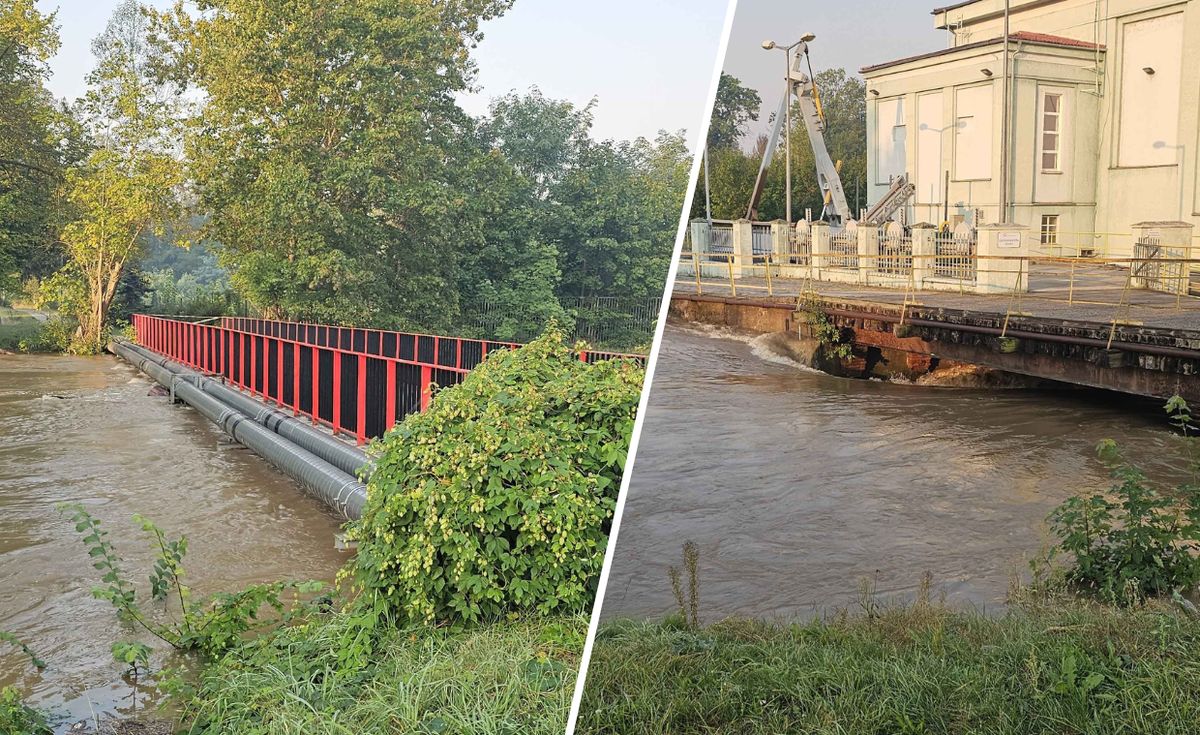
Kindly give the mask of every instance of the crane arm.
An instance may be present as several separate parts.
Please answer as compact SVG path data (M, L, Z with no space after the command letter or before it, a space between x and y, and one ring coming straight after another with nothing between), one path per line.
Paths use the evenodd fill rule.
M797 103L814 156L819 185L825 205L824 216L832 222L839 223L850 219L850 213L839 173L839 166L834 163L827 149L823 135L824 121L818 90L812 77L804 73L800 65L808 59L807 43L801 43L795 55L787 82L787 91L782 100L769 136L747 211L747 219L754 219L765 182L766 174L772 159L786 115L786 108L795 94Z

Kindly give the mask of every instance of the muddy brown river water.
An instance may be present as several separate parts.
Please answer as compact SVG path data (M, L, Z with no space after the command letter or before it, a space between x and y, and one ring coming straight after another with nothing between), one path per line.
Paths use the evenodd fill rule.
M147 539L130 519L137 512L153 520L172 537L186 533L191 548L184 564L196 595L233 590L247 584L282 579L332 579L346 558L333 548L339 521L286 477L247 450L230 446L223 434L200 415L161 396L148 395L153 383L129 366L111 357L0 356L0 628L20 637L49 665L42 673L34 672L21 654L0 643L0 686L15 685L34 703L53 709L61 724L104 711L128 712L154 703L153 693L142 691L137 697L109 652L114 641L146 638L118 623L109 604L93 599L90 592L97 580L75 528L54 509L62 501L82 502L108 529L128 572L145 592L151 555ZM153 661L157 669L171 658L160 646Z
M733 615L789 620L855 605L863 579L883 598L912 596L926 571L951 603L1002 606L1011 580L1049 540L1042 520L1055 505L1072 493L1108 486L1108 471L1095 458L1094 447L1103 438L1113 438L1151 475L1179 476L1178 438L1170 433L1158 404L1095 391L1014 389L997 391L941 388L836 378L785 361L768 350L769 340L673 322L666 327L603 608L604 617L656 617L675 611L667 567L679 564L681 543L691 538L700 548L700 615L709 621Z

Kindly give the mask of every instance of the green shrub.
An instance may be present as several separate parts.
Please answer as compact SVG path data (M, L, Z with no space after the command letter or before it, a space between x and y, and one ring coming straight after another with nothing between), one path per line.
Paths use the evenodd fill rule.
M1166 409L1183 434L1183 447L1192 465L1193 481L1174 488L1156 488L1139 469L1123 460L1114 442L1106 440L1097 447L1101 459L1111 464L1116 483L1108 494L1071 497L1049 515L1050 526L1059 540L1051 555L1064 551L1072 557L1066 571L1067 581L1076 588L1115 603L1132 604L1150 596L1157 596L1190 589L1200 582L1200 555L1196 554L1200 536L1200 482L1196 481L1197 440L1187 404L1177 396L1166 404Z
M14 687L0 688L0 735L50 735L52 731L49 726L43 713L27 705L23 702L19 691ZM19 649L29 658L33 666L40 670L45 668L45 663L35 655L31 649L10 633L0 630L0 643L7 643Z
M403 623L464 623L492 619L510 611L576 611L591 603L601 567L644 372L631 361L608 361L587 365L563 343L561 333L553 325L540 338L517 350L493 353L459 385L438 391L428 411L409 416L373 446L378 459L363 517L351 533L360 542L354 568L355 586L376 611Z
M0 733L7 735L51 735L52 731L42 713L30 707L23 702L18 691L13 687L0 688Z

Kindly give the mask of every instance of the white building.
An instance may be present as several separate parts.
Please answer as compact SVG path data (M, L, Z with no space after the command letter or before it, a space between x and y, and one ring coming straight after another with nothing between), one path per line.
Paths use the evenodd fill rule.
M1004 0L972 0L933 11L935 26L952 34L951 48L863 68L868 90L868 189L871 202L882 196L894 176L907 173L917 189L906 215L910 221L1018 222L1040 233L1043 241L1078 238L1073 233L1128 233L1133 223L1155 220L1180 220L1200 224L1200 186L1198 180L1200 62L1200 1L1143 0L1010 0L1008 139L1007 156L1003 146L1004 110ZM1130 239L1114 237L1111 255L1129 255ZM1001 212L1002 185L1007 173L1007 195Z

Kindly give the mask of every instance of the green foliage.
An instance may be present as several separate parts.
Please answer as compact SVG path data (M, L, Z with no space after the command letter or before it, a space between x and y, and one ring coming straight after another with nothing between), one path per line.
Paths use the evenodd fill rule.
M189 735L257 735L265 733L303 733L307 735L341 735L363 733L561 735L564 730L588 621L586 616L516 619L459 632L421 627L380 630L375 653L359 668L347 671L338 664L342 643L360 629L357 623L344 613L313 616L304 623L280 629L211 663L204 669L183 713Z
M42 713L24 703L17 689L13 687L0 688L0 733L7 735L52 735L53 731Z
M686 594L684 589L682 572L674 566L669 567L668 572L673 594L677 605L679 618L684 625L691 628L698 628L700 624L699 619L699 553L697 545L693 541L689 540L683 543L683 559L688 584Z
M1107 439L1098 446L1099 457L1111 466L1116 483L1107 494L1071 497L1053 511L1048 520L1058 540L1050 558L1062 552L1071 558L1065 571L1068 581L1079 589L1119 604L1132 604L1151 596L1161 596L1192 589L1200 580L1200 554L1196 553L1200 537L1200 485L1194 481L1172 489L1156 487L1140 470L1123 459L1115 443ZM1187 404L1177 396L1166 403L1166 410L1183 433L1185 449L1196 473L1197 439L1187 433L1194 429Z
M1111 735L1136 732L1191 734L1200 718L1200 626L1160 606L1117 608L1071 599L1014 602L1003 613L953 610L933 601L904 606L874 605L874 616L831 614L806 623L780 624L731 619L697 630L670 624L623 621L602 624L592 652L577 733L676 734L705 733L843 735L847 733L919 733L926 735L1080 733Z
M866 205L866 89L863 81L841 69L828 69L816 73L815 78L820 92L826 123L826 144L832 158L842 162L840 174L850 206L856 215L858 208ZM767 139L763 135L750 152L734 147L721 147L710 151L709 171L713 218L732 219L744 217ZM793 128L792 132L793 218L799 218L808 207L816 218L822 212L823 196L818 184L812 151L798 109L792 111ZM783 219L785 212L785 177L786 159L781 142L771 164L759 203L757 220ZM704 217L703 189L699 188L692 205L691 218ZM713 126L719 125L714 115ZM696 185L703 188L703 179Z
M368 325L444 326L458 313L453 288L459 259L472 248L462 240L478 226L470 194L485 190L491 180L471 181L471 175L487 168L488 150L474 143L473 121L458 106L454 95L468 87L475 71L468 52L480 38L479 23L504 13L509 0L458 0L435 4L405 0L339 0L315 5L297 2L263 3L252 0L204 0L194 15L183 3L155 17L154 36L161 53L158 70L163 77L201 89L204 98L189 121L186 149L202 212L211 216L202 231L222 246L221 258L238 290L266 314Z
M370 478L367 507L352 534L360 541L354 567L354 584L373 613L404 623L458 625L497 618L514 610L552 611L584 609L593 600L643 377L642 368L628 361L606 361L587 366L562 341L562 334L552 327L538 339L518 350L493 353L459 385L439 390L427 412L410 415L373 446L378 466Z
M30 659L30 661L34 667L40 670L46 667L45 662L38 658L33 651L13 634L0 629L0 643L7 643L17 648Z
M798 310L803 316L809 327L812 336L821 346L826 357L836 359L847 359L852 356L853 348L852 342L843 338L842 330L829 319L820 300L815 297L801 298Z
M70 216L60 233L68 261L59 274L77 282L85 295L81 302L70 301L59 306L62 314L76 319L79 328L70 345L72 352L93 353L101 351L111 311L126 274L126 266L137 259L148 233L163 234L167 223L180 215L181 207L174 190L182 184L182 167L172 154L177 143L174 99L150 79L146 71L145 19L136 0L125 0L92 47L98 63L88 77L89 89L80 106L81 116L95 147L81 164L67 171L63 188Z
M207 0L195 15L181 4L154 17L156 69L163 78L192 85L205 95L188 122L187 156L205 220L200 231L219 247L219 261L252 308L268 316L389 328L466 333L482 323L493 327L484 337L508 340L537 330L550 319L569 322L564 300L584 295L659 295L668 267L690 157L679 135L619 144L590 140L592 106L547 99L537 89L496 99L487 118L475 120L460 109L454 95L469 86L475 72L469 53L480 37L479 23L507 11L509 0L457 0L447 5L389 0L325 3L319 8L288 2L265 5L247 0Z
M149 658L151 651L150 647L140 642L117 642L112 645L111 650L113 658L116 662L127 666L134 676L138 675L139 667L143 671L149 668Z
M149 537L156 556L149 576L151 602L171 603L167 619L148 612L139 601L136 589L123 572L121 560L100 521L92 516L81 504L59 504L59 510L71 519L86 546L94 568L102 572L101 585L92 589L93 597L111 602L120 619L134 623L153 636L178 649L196 651L211 657L218 656L240 645L251 635L288 622L308 609L301 596L311 596L323 587L322 583L284 581L252 585L238 592L217 594L203 601L193 600L189 587L183 583L184 571L182 562L187 550L186 537L171 540L151 521L139 515L134 515L134 521ZM122 653L129 653L130 649L123 644ZM263 616L264 609L274 613Z
M61 264L61 253L56 241L56 229L61 220L61 201L58 190L65 168L79 158L79 135L70 117L45 86L50 74L49 59L57 53L60 45L55 13L40 13L34 0L0 0L0 177L0 298L19 296L22 281L29 276L43 276Z
M52 731L42 713L24 703L18 690L14 687L0 688L0 733L7 735L50 735ZM0 629L0 643L7 643L18 648L29 658L34 667L40 670L45 668L46 664L27 646L12 634Z
M738 148L749 123L759 119L759 111L762 101L758 92L743 85L740 80L729 74L722 72L713 106L711 122L708 135L708 150Z

